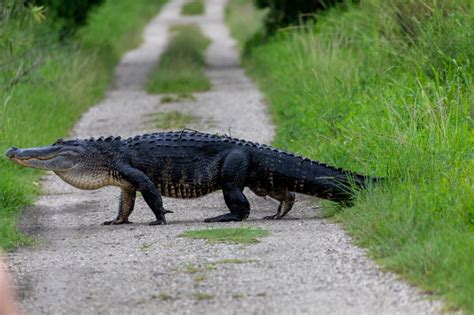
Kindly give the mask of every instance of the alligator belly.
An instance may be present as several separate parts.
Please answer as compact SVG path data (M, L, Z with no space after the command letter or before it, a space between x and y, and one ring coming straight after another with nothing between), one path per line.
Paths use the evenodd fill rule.
M177 198L188 199L197 198L213 192L221 189L222 188L215 184L208 184L194 185L174 183L163 183L161 184L157 184L157 188L161 193L162 196Z

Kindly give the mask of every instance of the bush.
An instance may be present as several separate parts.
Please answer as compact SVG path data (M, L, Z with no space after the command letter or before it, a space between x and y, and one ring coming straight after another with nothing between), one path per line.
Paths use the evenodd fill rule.
M324 10L332 6L341 1L342 0L255 0L258 7L263 8L269 8L270 10L265 21L267 32L270 34L275 32L280 27L298 23L302 21L314 18L314 13L318 11Z
M38 6L43 6L46 8L48 17L56 21L61 30L62 36L64 36L74 31L79 27L85 24L89 12L96 6L102 3L104 0L33 0L32 3Z

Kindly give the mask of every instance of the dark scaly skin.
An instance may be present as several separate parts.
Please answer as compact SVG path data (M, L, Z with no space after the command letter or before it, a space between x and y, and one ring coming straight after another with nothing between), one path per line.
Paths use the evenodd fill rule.
M136 192L140 191L157 219L151 225L166 224L165 214L172 211L164 210L161 196L180 198L196 198L221 189L230 212L204 221L209 222L241 221L248 217L251 208L243 192L244 187L249 187L256 195L264 197L269 196L281 202L276 214L265 219L282 219L291 209L295 200L295 192L314 196L338 202L350 206L354 188L365 188L370 181L375 181L375 178L363 176L339 169L264 145L227 137L196 132L182 131L149 134L123 140L119 137L114 137L80 140L59 140L51 146L26 149L11 148L6 154L14 162L25 166L52 170L66 182L80 189L97 189L109 185L118 186L122 189L118 216L114 219L103 224L126 224L134 208Z

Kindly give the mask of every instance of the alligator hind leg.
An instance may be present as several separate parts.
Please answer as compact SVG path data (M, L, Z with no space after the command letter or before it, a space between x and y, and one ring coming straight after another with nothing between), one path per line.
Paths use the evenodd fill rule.
M275 193L271 193L270 196L280 202L279 206L275 215L267 216L263 218L265 219L280 219L284 217L292 208L294 204L295 200L295 193L293 192L284 191L284 192Z
M240 221L244 220L249 216L250 210L250 205L246 197L242 192L245 184L245 179L247 174L248 164L249 163L247 158L242 152L231 152L225 159L223 167L223 188L222 188L226 204L230 211L229 213L215 217L205 219L205 222L221 222Z
M134 208L136 195L136 190L132 187L128 187L126 188L122 188L120 198L119 211L116 219L110 221L106 221L102 224L107 225L129 224L133 222L128 221L128 217L132 212Z

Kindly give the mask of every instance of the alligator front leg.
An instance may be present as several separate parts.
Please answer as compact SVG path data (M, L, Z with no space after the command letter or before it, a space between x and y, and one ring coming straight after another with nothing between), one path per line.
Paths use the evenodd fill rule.
M133 222L128 221L128 218L132 212L134 208L136 196L136 192L135 187L131 186L129 187L124 187L121 192L120 199L119 209L118 213L117 218L111 221L106 221L102 224L106 225L110 225L129 224Z
M280 202L279 206L275 215L267 216L263 218L265 219L280 219L284 217L292 208L294 204L295 200L295 193L293 192L284 191L284 192L275 193L271 193L270 196Z
M150 225L157 225L166 224L165 213L171 213L171 211L164 210L161 196L154 184L146 174L139 170L129 166L130 165L123 165L119 167L119 172L120 176L133 186L135 190L141 191L145 201L150 208L153 212L157 220L150 222Z

